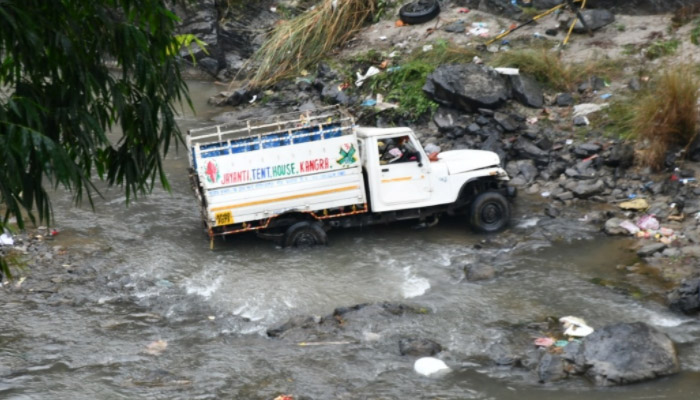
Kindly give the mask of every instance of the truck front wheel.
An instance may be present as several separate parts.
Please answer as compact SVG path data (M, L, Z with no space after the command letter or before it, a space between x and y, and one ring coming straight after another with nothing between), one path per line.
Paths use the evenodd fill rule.
M472 203L470 209L470 222L472 229L479 232L488 233L498 232L503 229L508 225L510 218L510 207L506 198L498 192L483 192L476 197Z
M287 229L284 238L284 247L309 247L317 245L323 245L327 244L327 236L325 232L318 222L302 221L294 224Z

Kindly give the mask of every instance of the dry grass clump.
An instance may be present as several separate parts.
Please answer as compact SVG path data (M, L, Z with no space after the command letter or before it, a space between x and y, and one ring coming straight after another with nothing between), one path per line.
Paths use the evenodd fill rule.
M284 21L275 27L270 37L254 55L253 62L259 66L252 78L250 84L254 87L263 87L268 86L280 80L294 76L304 69L318 62L332 49L348 40L351 36L355 34L367 19L375 11L377 0L323 0L314 8L288 21Z
M700 87L700 81L691 65L677 65L664 71L658 80L654 89L640 99L635 108L635 114L632 122L636 137L647 142L647 147L641 151L639 160L641 164L646 165L658 170L663 167L666 155L670 149L677 146L686 147L692 142L697 134L697 113L698 91Z
M612 77L620 73L621 69L619 61L615 61L604 59L598 60L594 59L582 64L567 63L558 53L545 48L537 49L514 50L497 54L489 64L498 67L513 67L528 75L532 76L540 82L553 89L563 91L573 90L581 81L593 75Z

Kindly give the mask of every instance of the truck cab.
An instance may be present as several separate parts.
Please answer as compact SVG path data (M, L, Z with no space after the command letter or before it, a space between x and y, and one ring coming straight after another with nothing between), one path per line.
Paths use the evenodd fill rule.
M494 152L478 150L453 150L440 153L435 157L429 157L410 128L374 128L356 127L364 169L367 175L367 182L371 207L374 212L384 212L416 208L431 207L448 204L453 204L459 201L460 195L466 198L468 194L468 184L474 184L483 178L493 182L492 189L498 189L499 184L508 180L507 174L500 166L500 159ZM413 154L396 157L391 155L387 156L391 149L401 147L405 148L398 150L403 153L406 147Z

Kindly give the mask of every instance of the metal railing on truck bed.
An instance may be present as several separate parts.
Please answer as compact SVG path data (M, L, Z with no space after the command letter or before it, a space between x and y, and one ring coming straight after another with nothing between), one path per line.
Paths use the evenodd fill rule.
M280 114L268 117L254 118L189 130L186 139L191 154L190 163L191 167L196 170L197 166L197 159L254 151L264 149L314 141L337 137L350 133L355 120L336 106L313 110Z

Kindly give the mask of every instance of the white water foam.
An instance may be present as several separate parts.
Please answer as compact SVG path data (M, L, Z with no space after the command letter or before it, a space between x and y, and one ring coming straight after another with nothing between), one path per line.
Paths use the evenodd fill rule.
M214 281L204 285L197 285L190 282L185 285L185 287L187 294L193 294L198 295L206 299L208 299L218 290L221 285L221 277L217 277Z
M419 277L412 273L410 267L403 268L405 280L401 287L401 291L404 298L411 298L415 297L420 296L426 293L431 286L428 279Z

